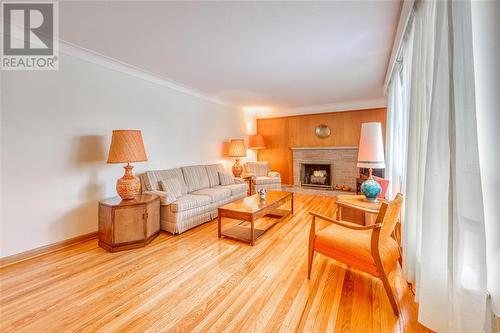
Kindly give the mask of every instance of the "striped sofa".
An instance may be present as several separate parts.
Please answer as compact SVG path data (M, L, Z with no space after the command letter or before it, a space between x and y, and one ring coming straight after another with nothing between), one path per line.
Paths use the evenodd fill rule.
M165 170L148 171L140 176L143 193L147 193L159 195L161 199L161 229L174 234L178 234L195 227L201 224L216 218L218 213L217 208L225 204L244 197L247 195L247 186L242 179L234 178L234 184L222 185L219 179L219 172L225 173L225 169L222 164L214 164L210 165L205 165L189 166ZM182 188L180 197L176 197L164 189L161 184L168 178L178 178Z
M254 193L258 191L262 188L264 188L267 190L281 190L281 178L280 173L269 170L269 166L267 161L260 161L258 162L247 162L245 165L245 172L243 177L247 178L251 178L253 191Z

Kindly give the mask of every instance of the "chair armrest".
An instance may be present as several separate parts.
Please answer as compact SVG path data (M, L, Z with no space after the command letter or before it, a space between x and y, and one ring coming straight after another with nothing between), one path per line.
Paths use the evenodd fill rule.
M309 214L316 217L333 223L343 227L355 230L367 230L376 229L381 227L381 223L377 223L372 225L365 226L362 226L352 223L344 221L339 221L329 217L313 212L309 212Z
M268 177L275 178L280 178L280 173L272 171L271 171L269 172L268 173Z
M150 191L145 191L142 193L147 194L151 194L159 196L162 205L168 205L176 201L176 198L169 194L168 192L156 190L152 190Z

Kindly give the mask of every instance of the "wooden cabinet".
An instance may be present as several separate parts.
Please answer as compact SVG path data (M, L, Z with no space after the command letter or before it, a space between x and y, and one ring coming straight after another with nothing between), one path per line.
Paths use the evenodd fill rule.
M107 199L99 202L99 246L100 246L112 252L142 247L151 242L160 233L160 197L153 195L144 194L136 196L133 200L122 200L118 197Z

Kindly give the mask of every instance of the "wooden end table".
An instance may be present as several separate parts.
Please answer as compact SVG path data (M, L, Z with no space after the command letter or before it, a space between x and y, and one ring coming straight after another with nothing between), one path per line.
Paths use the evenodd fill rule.
M103 200L99 202L99 245L109 251L113 252L141 247L150 243L160 232L160 200L159 196L146 194L136 196L133 200L122 200L118 197Z
M255 194L253 192L253 177L251 176L243 176L242 178L247 185L248 188L247 193L249 195Z
M336 219L342 221L342 208L348 208L353 209L364 212L365 216L365 225L374 224L382 203L389 201L382 198L377 198L377 202L372 202L366 199L365 195L338 195L336 203L338 206ZM399 218L394 230L392 236L397 242L399 246L400 252L402 251L401 244L401 224Z
M373 224L378 213L382 202L387 202L387 200L378 198L376 203L367 200L364 195L339 195L337 198L336 203L338 206L336 220L342 220L342 208L349 208L363 211L365 214L365 225Z
M293 214L293 193L281 191L269 191L265 201L261 201L259 195L257 194L244 198L235 201L218 208L218 238L224 237L249 243L253 246L256 240L268 230L291 214ZM223 217L245 221L250 223L250 227L244 226L241 223L222 231L222 219ZM264 229L258 229L254 227L255 220L265 216L277 218L276 221ZM287 202L291 202L291 210L279 209L279 207Z

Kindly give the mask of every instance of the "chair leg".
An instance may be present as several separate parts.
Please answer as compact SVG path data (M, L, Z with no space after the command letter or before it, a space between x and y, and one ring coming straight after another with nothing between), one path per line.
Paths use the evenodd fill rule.
M397 316L399 316L399 311L395 296L389 283L388 278L385 274L386 273L382 273L380 276L380 280L381 279L389 300L394 313Z
M311 227L309 235L308 252L308 277L306 278L310 279L312 267L312 265L314 257L314 250L315 230L315 216L312 217Z
M314 256L314 248L313 244L310 243L309 245L308 252L308 274L307 278L310 279L311 275L312 267Z

